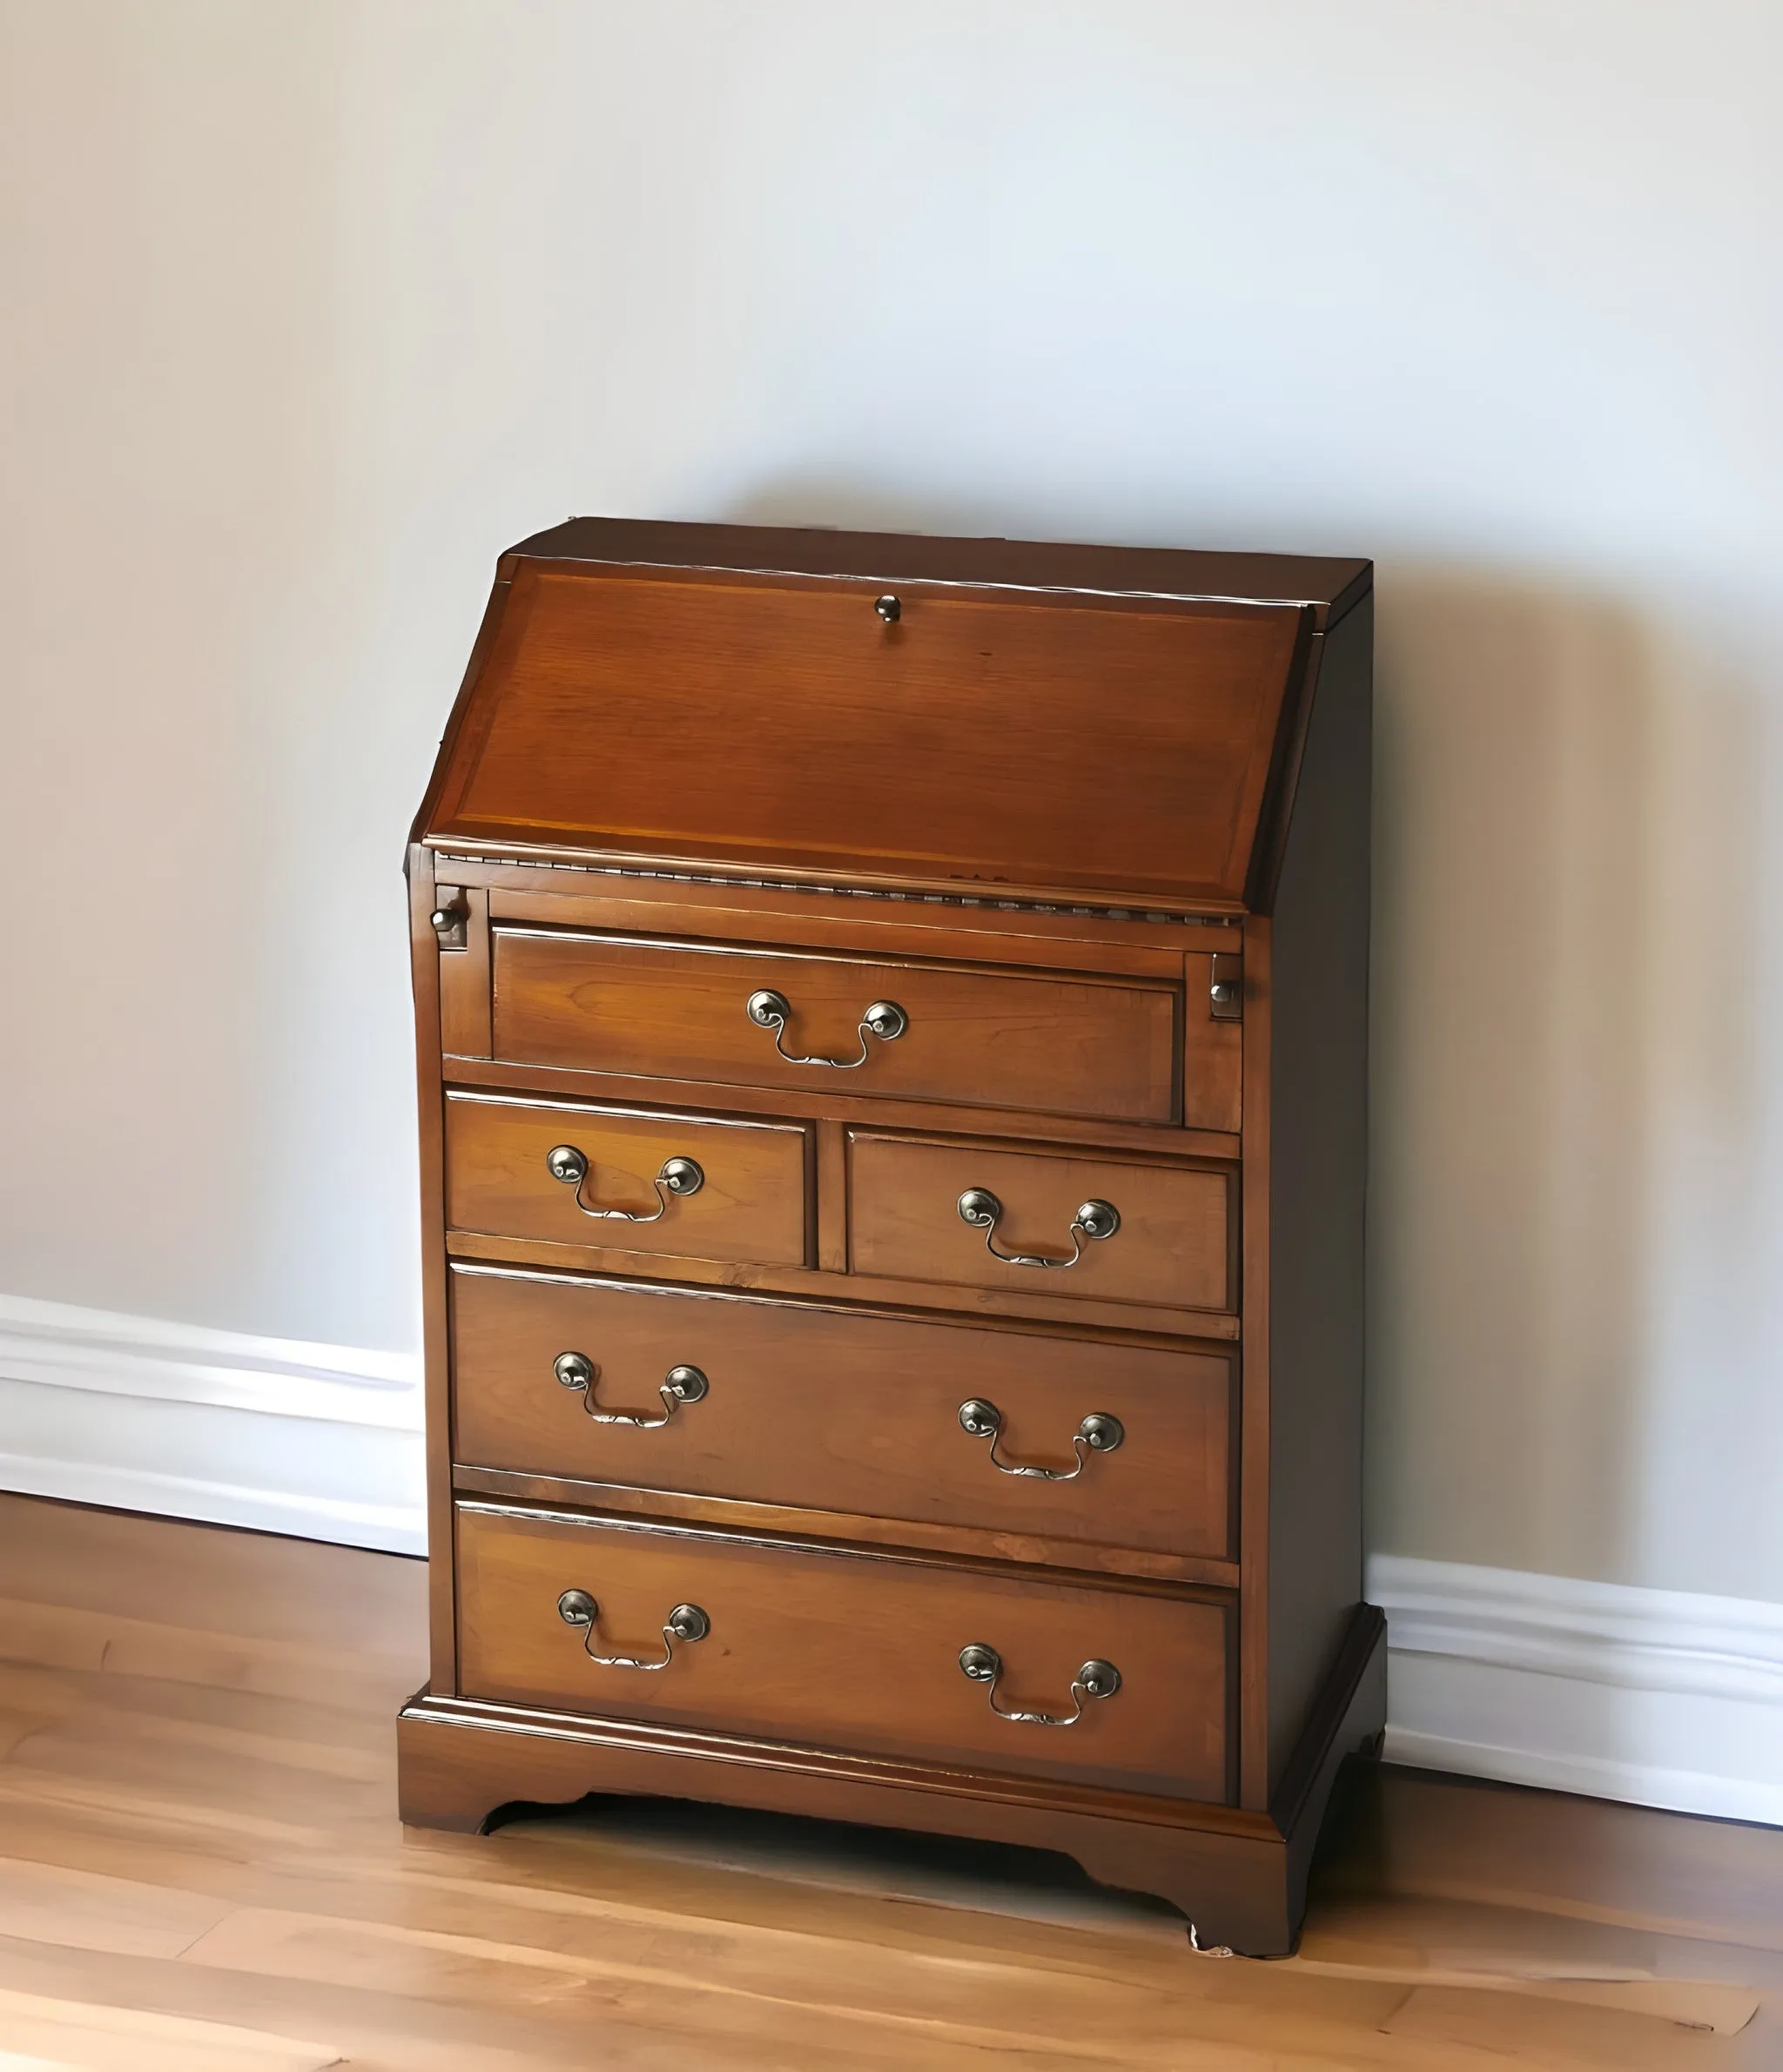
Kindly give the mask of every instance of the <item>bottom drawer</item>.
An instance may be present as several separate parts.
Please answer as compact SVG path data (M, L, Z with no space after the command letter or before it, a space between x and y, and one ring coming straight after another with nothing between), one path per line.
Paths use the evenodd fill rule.
M1214 1598L1041 1581L892 1556L465 1505L457 1516L460 1671L464 1695L1083 1782L1204 1800L1227 1798L1231 1631L1228 1604ZM685 1637L663 1631L678 1606Z

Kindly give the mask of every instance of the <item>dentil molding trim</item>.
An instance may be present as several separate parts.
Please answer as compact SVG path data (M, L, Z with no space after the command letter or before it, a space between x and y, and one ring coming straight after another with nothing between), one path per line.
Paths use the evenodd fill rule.
M1376 1554L1369 1563L1369 1596L1388 1614L1389 1652L1389 1760L1723 1817L1783 1826L1783 1605Z

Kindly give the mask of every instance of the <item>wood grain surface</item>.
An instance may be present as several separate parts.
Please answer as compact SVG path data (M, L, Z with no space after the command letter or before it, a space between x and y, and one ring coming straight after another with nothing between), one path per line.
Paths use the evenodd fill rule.
M618 1245L643 1253L797 1266L807 1263L807 1131L797 1126L607 1109L453 1093L446 1100L445 1181L447 1225L453 1229L568 1243ZM661 1216L652 1221L609 1221L588 1212L612 1208L648 1219L665 1199L653 1184L669 1160L692 1159L702 1169L703 1183L690 1195L669 1195ZM558 1145L581 1151L588 1161L588 1175L579 1187L555 1180L545 1160Z
M856 1122L882 1130L990 1138L1032 1134L1049 1145L1233 1161L1240 1157L1241 1140L1236 1129L1170 1128L1061 1114L1019 1118L1008 1110L907 1100L888 1093L851 1093L856 1074L826 1073L821 1080L794 1088L731 1086L643 1075L595 1073L534 1063L523 1065L459 1056L450 1059L448 1074L454 1087L617 1106L696 1111L710 1108L749 1119ZM1222 1113L1237 1100L1240 1076L1235 1061L1219 1075L1198 1075L1194 1084L1212 1093L1223 1078L1228 1090L1215 1095Z
M966 585L1114 593L1127 591L1184 601L1241 599L1304 604L1320 627L1342 616L1370 586L1373 564L1363 559L915 534L576 516L519 542L510 554L545 561L762 571L855 578L875 585L912 580Z
M465 1696L643 1720L688 1724L822 1746L1213 1800L1227 1793L1230 1609L1214 1592L1194 1597L1027 1578L1010 1571L626 1523L543 1517L461 1504L457 1528L461 1679ZM1073 1727L1047 1727L996 1717L986 1688L963 1675L958 1658L973 1642L994 1647L1007 1668L998 1695L1003 1708L1068 1715L1073 1679L1087 1659L1112 1661L1124 1679L1114 1697L1086 1703ZM656 1672L596 1665L588 1652L657 1659L670 1610L685 1602L710 1615L709 1636L676 1647L668 1667ZM593 1638L559 1617L559 1596L572 1589L592 1595L601 1610Z
M902 585L897 623L882 622L868 584L707 573L580 570L522 562L426 820L427 834L696 861L708 858L944 882L1086 889L1232 903L1241 898L1306 614L1292 605L1181 606L1161 601Z
M430 919L439 898L431 852L416 844L407 857L411 963L416 1036L416 1076L421 1287L422 1312L427 1532L431 1544L449 1544L452 1519L447 1270L445 1225L443 1086L440 1042L442 952ZM429 1680L436 1690L454 1688L455 1613L449 1564L441 1564L431 1572Z
M1110 912L1107 908L1011 903L997 897L901 894L876 898L803 884L797 889L729 876L711 883L682 876L634 876L591 862L581 865L441 855L441 874L487 890L495 920L626 933L748 943L777 942L874 957L911 956L1174 979L1179 955L1187 951L1225 952L1238 947L1238 919Z
M1319 1867L1300 1956L1267 1964L1194 1957L1174 1911L1091 1883L1046 1853L647 1800L523 1816L487 1838L402 1830L395 1821L392 1712L426 1662L423 1564L395 1557L0 1497L0 2045L95 2072L295 2072L311 2040L352 2072L1772 2072L1783 2056L1783 1833L1389 1769L1366 1778ZM239 2055L206 2061L220 2028Z
M1214 962L1213 953L1190 952L1184 959L1185 986L1181 1123L1192 1130L1237 1134L1242 1126L1243 1021L1214 1019L1209 1010ZM1228 968L1236 965L1242 990L1242 957L1236 943L1223 959Z
M1230 1552L1235 1357L1227 1353L899 1319L827 1306L774 1302L731 1293L532 1277L461 1263L454 1272L454 1451L462 1463L873 1517L974 1526L984 1531L1223 1558ZM1076 1480L1057 1483L999 1472L986 1444L960 1428L962 1403L989 1398L1005 1418L998 1451L1005 1463L1073 1469L1073 1438L1087 1414L1114 1414L1125 1428L1118 1450L1089 1452ZM670 1367L689 1363L707 1376L710 1393L654 1430L596 1423L586 1394L559 1383L553 1362L577 1350L596 1367L598 1408L662 1417L661 1386Z
M444 1463L456 1499L612 1520L610 1530L736 1555L752 1535L801 1554L800 1575L849 1578L831 1622L873 1621L854 1584L904 1566L911 1595L968 1577L1036 1591L1127 1590L1138 1604L1214 1591L1222 1619L1220 1794L1242 1785L1247 1837L1108 1805L1070 1820L1029 1790L1027 1830L986 1824L998 1773L982 1760L945 1789L980 1792L974 1834L1069 1848L1084 1866L1196 1907L1257 1954L1292 1948L1314 1839L1341 1761L1376 1748L1385 1707L1384 1630L1317 1505L1275 1504L1268 1352L1273 1218L1253 1148L1269 1134L1268 929L1247 948L1330 771L1310 747L1321 658L1344 630L1366 665L1368 564L575 521L507 554L417 827L454 900L431 984L445 1045L446 1245L454 1263L661 1283L743 1385L681 1405L654 1434L602 1420L649 1411L670 1366L699 1366L651 1341L648 1285L605 1314L616 1358L558 1343L560 1308L493 1296L461 1349L433 1302L428 1329L459 1362ZM648 1752L585 1723L548 1753L548 1729L449 1701L461 1680L404 1712L405 1803L417 1820L477 1819L508 1789L686 1790L761 1806L933 1825L935 1783L876 1799L872 1778L820 1786L824 1710L797 1761L690 1726ZM1078 1463L1080 1372L1061 1326L1154 1437ZM1271 1591L1300 1584L1333 1612L1279 1676ZM722 1181L658 1213L651 1181L706 1129ZM561 1114L598 1134L586 1185L566 1194L540 1174ZM978 1328L981 1393L997 1387L998 1452L959 1424L968 1333ZM540 1400L538 1376L567 1351L591 1390ZM436 1379L429 1454L436 1537L443 1467ZM1319 1528L1278 1549L1285 1512L1317 1510ZM743 1011L753 993L786 1003L767 1028ZM958 1214L968 1189L999 1198L993 1214ZM761 1734L797 1733L791 1702ZM1076 1721L1060 1759L1093 1739Z
M952 1140L893 1137L855 1127L848 1134L851 1264L857 1272L925 1282L973 1285L1041 1298L1096 1299L1221 1312L1235 1304L1234 1187L1225 1169L975 1145ZM990 1254L985 1231L963 1222L957 1206L963 1193L981 1189L995 1194L1005 1212L993 1234L999 1251L1069 1260L1073 1220L1088 1200L1106 1201L1118 1209L1120 1227L1103 1241L1085 1241L1075 1264L1052 1269L1011 1264Z
M461 913L465 943L461 950L439 944L440 1048L446 1055L487 1059L492 1054L491 936L488 893L484 888L436 885L434 898L441 907Z
M1046 1321L1070 1327L1141 1332L1204 1342L1238 1342L1241 1322L1235 1311L1195 1311L1173 1306L1059 1294L1029 1285L1043 1278L1037 1274L1025 1277L1021 1286L974 1287L960 1283L929 1283L851 1271L845 1281L816 1268L764 1267L682 1257L668 1258L640 1249L545 1241L454 1230L449 1240L454 1255L469 1259L629 1279L649 1276L703 1286L748 1288L823 1302L840 1297L894 1309L920 1307L952 1319L965 1316L1014 1322Z
M495 932L495 1053L504 1060L688 1080L843 1092L1161 1123L1176 1120L1176 1038L1181 988L885 959L875 961L765 946L750 949L501 927ZM745 1015L745 1004L759 988L778 992L791 1009L780 1039ZM868 1006L884 999L903 1009L909 1026L889 1042L859 1033ZM789 1063L779 1050L846 1065Z

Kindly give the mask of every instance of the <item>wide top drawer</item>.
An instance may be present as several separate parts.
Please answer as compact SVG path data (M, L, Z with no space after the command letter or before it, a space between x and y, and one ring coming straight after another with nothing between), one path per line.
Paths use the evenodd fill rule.
M494 1053L501 1060L629 1075L770 1087L834 1086L838 1091L1162 1124L1177 1119L1179 985L772 949L497 927L492 943Z
M1241 905L1310 607L1007 588L520 561L496 594L479 668L449 732L420 831L434 843L597 852L609 857L921 884Z

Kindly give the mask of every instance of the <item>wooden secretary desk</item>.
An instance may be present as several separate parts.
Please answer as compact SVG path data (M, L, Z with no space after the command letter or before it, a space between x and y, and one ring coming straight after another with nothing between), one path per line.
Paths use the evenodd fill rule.
M1311 1848L1341 1760L1377 1746L1384 1714L1383 1621L1360 1597L1372 574L1368 562L576 519L506 554L409 849L421 1113L433 1572L431 1681L400 1719L403 1819L474 1830L506 1803L649 1793L1039 1845L1181 1906L1201 1945L1279 1954L1296 1938Z

